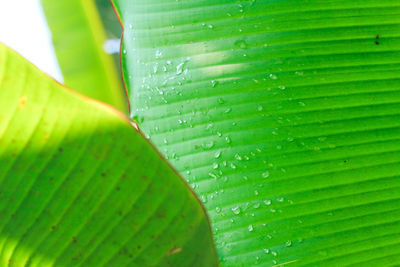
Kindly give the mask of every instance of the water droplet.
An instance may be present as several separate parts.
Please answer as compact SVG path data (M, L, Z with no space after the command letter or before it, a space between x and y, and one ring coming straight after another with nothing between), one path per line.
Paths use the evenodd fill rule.
M274 80L276 80L278 77L274 74L270 73L272 74L269 74L269 77Z
M216 178L218 177L213 173L209 172L211 173L208 173L209 176L215 179Z
M278 88L282 90L285 90L287 88L285 86L281 85L279 85Z
M232 208L232 212L236 215L240 214L240 210L241 211L239 206L236 206Z
M206 203L207 201L207 197L203 195L202 196L201 194L200 199L202 202L202 203Z
M205 145L203 146L208 149L212 148L214 146L214 142L212 141L208 143L203 144Z
M217 213L220 213L221 212L221 208L220 207L216 207L215 209Z
M162 52L160 50L156 50L155 54L155 58L157 59L161 57L162 57Z
M267 205L271 205L271 200L264 200L264 203Z
M229 144L231 143L231 139L227 136L228 137L225 137L226 142Z
M273 251L270 253L274 256L277 256L277 252Z
M257 109L259 110L257 111L262 111L263 109L263 108L260 104Z
M239 160L240 162L242 159L242 158L239 154L235 154L235 159Z
M215 151L215 158L219 158L221 155L221 151L217 151L216 153Z
M176 68L176 74L178 75L183 73L184 66L185 62L181 62L183 63L178 64Z
M235 41L234 45L242 49L243 49L247 48L247 44L245 40L239 40Z
M267 254L271 253L270 252L270 250L268 249L264 249L264 252Z
M256 189L254 192L254 193L256 196L260 194L259 193Z
M303 76L304 72L301 71L297 71L296 70L295 75L302 76Z
M253 231L253 226L251 223L248 227L248 231L251 231L249 232Z
M221 98L219 98L218 101L219 104L223 104L226 102Z
M213 165L213 169L217 169L219 166L219 164L218 163L214 163Z
M260 207L260 203L256 203L252 206L256 209Z
M211 80L211 84L213 88L217 86L218 85L218 81L214 80Z
M235 164L231 163L230 165L232 169L236 169L237 167Z
M285 245L286 247L290 247L292 244L292 242L290 240L286 242Z
M270 174L269 171L266 171L262 173L262 177L267 178L268 178Z

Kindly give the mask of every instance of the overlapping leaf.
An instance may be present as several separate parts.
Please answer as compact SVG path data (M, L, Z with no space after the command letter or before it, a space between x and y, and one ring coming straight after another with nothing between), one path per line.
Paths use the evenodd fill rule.
M214 266L216 261L211 234L206 216L199 202L181 179L124 117L111 108L66 89L40 72L14 52L0 44L0 266L7 266Z
M105 53L103 48L106 38L99 14L98 14L94 0L83 1L81 0L41 0L42 4L52 36L52 38L56 53L64 79L66 85L83 94L114 106L122 112L127 112L127 105L124 90L119 77L119 72L111 56Z
M123 55L124 77L130 92L132 116L138 120L140 127L183 175L202 199L211 218L220 261L227 266L273 265L277 264L341 266L353 264L375 266L400 263L400 140L400 2L396 0L368 0L358 1L336 0L241 1L215 0L192 1L138 0L113 0L125 27Z

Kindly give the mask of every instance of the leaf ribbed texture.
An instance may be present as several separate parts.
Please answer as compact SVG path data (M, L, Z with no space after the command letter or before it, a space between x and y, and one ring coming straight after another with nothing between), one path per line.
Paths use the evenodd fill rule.
M400 263L400 78L400 2L396 0L325 0L254 0L250 1L196 0L115 0L116 8L124 24L123 60L124 76L130 95L132 115L143 131L188 181L203 201L210 215L220 261L222 266L270 266L279 264L333 266L357 265L382 266Z
M0 44L0 266L200 266L214 266L216 261L211 234L207 219L200 203L182 180L124 117L112 108L77 94L64 88L32 66L14 52Z

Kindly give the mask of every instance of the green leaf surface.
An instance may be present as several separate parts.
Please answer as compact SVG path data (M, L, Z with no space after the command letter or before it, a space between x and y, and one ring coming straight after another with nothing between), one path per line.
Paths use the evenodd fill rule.
M83 94L114 106L121 111L127 113L127 102L123 86L119 77L119 71L111 56L104 51L103 46L106 40L106 36L94 0L41 0L47 21L52 34L52 38L56 53L57 58L64 78L65 85Z
M124 25L123 58L124 76L129 90L132 114L143 131L186 179L204 202L210 217L221 265L228 266L276 265L361 266L383 266L400 263L400 2L396 0L284 0L260 0L242 1L220 0L113 0Z
M120 113L110 107L66 89L39 71L14 52L0 44L0 266L215 266L216 259L209 224L201 205L185 183L142 136L130 124Z
M95 0L96 5L103 25L106 33L106 37L109 39L117 39L121 38L122 30L120 23L116 15L112 5L111 1L107 0ZM119 57L118 58L118 65L120 61L119 53L114 54Z

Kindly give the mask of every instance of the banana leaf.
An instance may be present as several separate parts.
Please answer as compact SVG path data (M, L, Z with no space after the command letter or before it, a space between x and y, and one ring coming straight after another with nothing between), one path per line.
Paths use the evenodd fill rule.
M400 8L399 0L308 0L242 1L220 0L113 0L124 29L122 56L124 76L131 102L131 115L145 134L185 178L202 200L210 217L221 266L285 265L330 266L382 266L400 264Z

